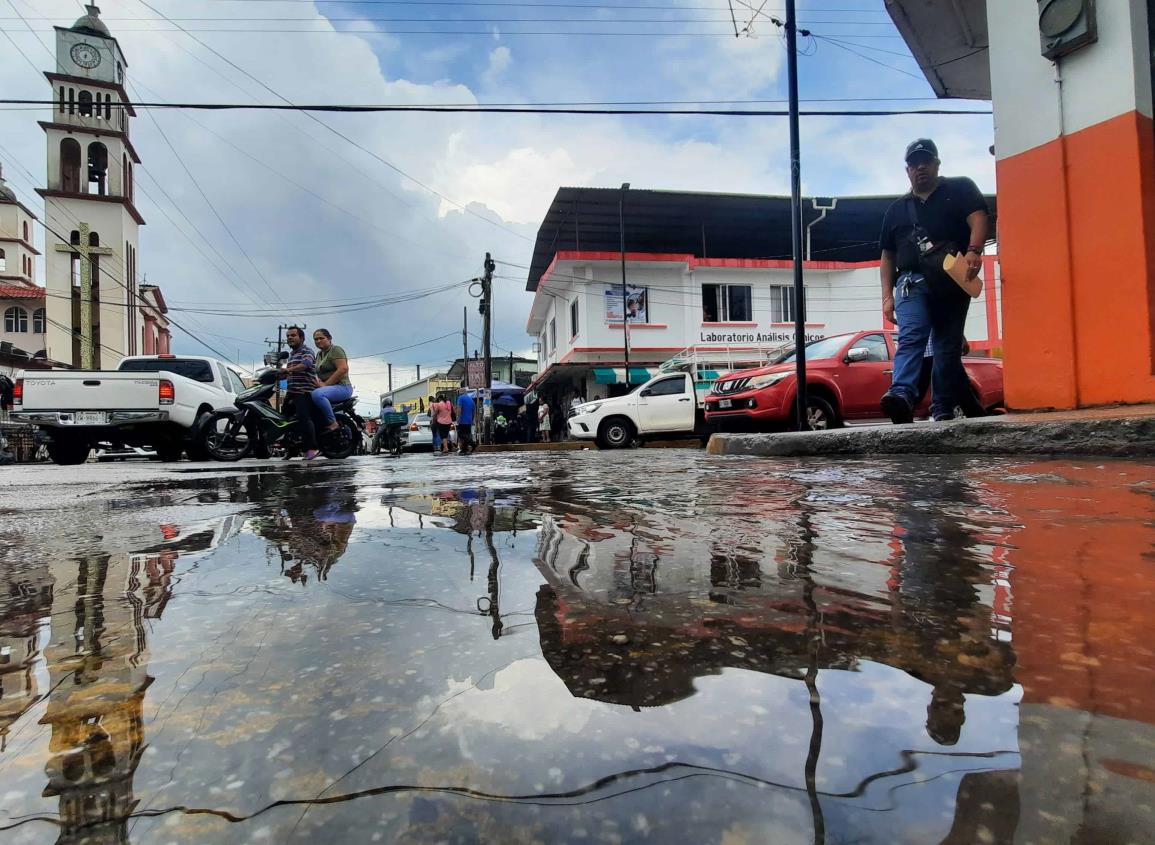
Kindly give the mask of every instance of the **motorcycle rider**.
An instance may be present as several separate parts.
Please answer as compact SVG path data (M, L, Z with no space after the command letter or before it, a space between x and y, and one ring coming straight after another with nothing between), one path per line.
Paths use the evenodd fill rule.
M287 329L286 336L291 352L284 371L288 374L288 396L292 399L302 445L305 449L305 461L315 460L319 454L313 417L314 404L311 400L311 395L317 384L315 356L313 350L305 344L304 330L295 326Z

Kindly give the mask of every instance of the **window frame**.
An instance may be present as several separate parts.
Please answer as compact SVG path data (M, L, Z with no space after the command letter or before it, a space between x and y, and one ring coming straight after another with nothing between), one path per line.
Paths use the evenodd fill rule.
M647 396L662 396L681 395L686 393L686 373L672 374L655 382L646 388ZM655 392L656 387L667 383L671 383L681 380L680 390L671 392Z
M571 331L570 340L576 339L580 329L579 322L580 318L579 307L580 298L576 298L570 302L570 313Z
M42 334L46 333L47 321L46 308L42 307L33 310L32 315L32 330L34 334ZM36 327L39 322L39 328Z
M557 345L556 316L552 317L551 318L549 326L550 354L556 353Z
M28 310L18 305L11 305L5 309L4 316L4 332L10 334L23 334L28 333Z
M754 323L753 284L701 283L701 295L703 314L702 323ZM731 290L745 290L745 307L747 313L745 317L731 314ZM714 319L706 320L706 288L714 288L714 298L715 310Z

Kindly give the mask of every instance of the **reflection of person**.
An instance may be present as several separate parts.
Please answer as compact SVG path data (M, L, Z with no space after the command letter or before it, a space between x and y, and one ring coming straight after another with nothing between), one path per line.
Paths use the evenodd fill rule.
M356 522L356 508L355 489L349 486L332 487L322 491L307 487L297 487L290 478L290 488L282 503L280 512L270 521L257 521L258 532L276 545L280 551L283 563L290 564L282 570L284 575L295 583L306 584L309 577L304 567L311 566L318 580L326 580L331 568L346 551Z
M911 423L924 350L933 330L932 415L936 420L953 418L953 408L967 402L962 390L967 381L961 358L964 325L971 298L940 268L946 253L964 252L970 279L979 275L988 229L988 211L985 199L971 179L940 177L937 146L929 139L917 139L907 147L905 158L911 191L887 208L880 237L883 314L900 328L891 387L881 399L882 411L896 423Z

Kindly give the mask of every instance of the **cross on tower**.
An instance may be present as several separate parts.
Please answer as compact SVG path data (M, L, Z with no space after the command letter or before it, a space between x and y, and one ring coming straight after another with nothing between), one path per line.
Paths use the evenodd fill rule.
M66 252L79 257L81 333L80 369L93 369L94 362L93 351L92 284L92 256L105 255L114 255L112 248L89 245L90 229L87 223L79 222L79 244L55 244L56 252Z

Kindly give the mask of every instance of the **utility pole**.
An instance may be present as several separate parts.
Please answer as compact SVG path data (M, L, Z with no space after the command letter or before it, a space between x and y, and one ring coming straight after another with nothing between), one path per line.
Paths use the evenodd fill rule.
M630 392L629 332L628 323L625 240L624 219L624 208L625 196L630 187L630 183L622 183L619 202L620 257L621 261L622 299L623 345L624 356L626 393Z
M797 39L796 0L785 0L786 19L785 24L788 65L789 135L791 166L791 223L795 317L796 399L796 423L799 430L805 431L810 429L808 409L805 350L805 313L803 263L803 235L801 186Z
M484 383L486 390L486 396L491 396L492 382L491 338L492 324L492 278L496 265L488 251L485 256L484 273L482 280L483 291L482 300L484 304L483 319L483 347L485 374ZM491 443L491 415L483 414L484 421L484 432L483 443Z
M462 387L468 387L468 307L463 305L463 325L462 336L463 346L462 369L462 378L461 383Z
M391 363L387 363L387 377L388 389L391 394L393 390L393 381L392 370L393 366Z

